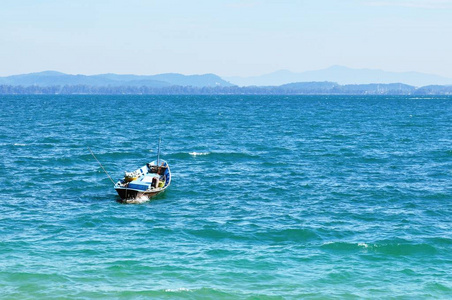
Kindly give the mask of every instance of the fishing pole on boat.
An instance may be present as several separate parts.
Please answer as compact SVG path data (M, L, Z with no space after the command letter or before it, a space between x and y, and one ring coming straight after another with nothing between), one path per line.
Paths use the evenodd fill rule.
M114 185L115 183L108 173L97 158L94 154L92 150L91 150L89 146L88 148L92 155L99 164L103 170L109 178Z
M158 150L158 151L157 166L161 165L159 164L160 150L161 137L159 137Z

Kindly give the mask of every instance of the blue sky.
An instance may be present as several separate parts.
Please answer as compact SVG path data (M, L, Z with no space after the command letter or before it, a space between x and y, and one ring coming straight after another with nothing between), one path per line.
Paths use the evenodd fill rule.
M0 6L0 76L49 70L56 70L73 74L127 73L140 74L153 74L171 72L187 74L213 73L223 76L252 76L284 69L299 72L324 68L334 65L342 65L354 68L368 68L392 71L416 71L452 77L452 0L313 0L247 1L204 0L194 1L168 0L107 0L2 0Z

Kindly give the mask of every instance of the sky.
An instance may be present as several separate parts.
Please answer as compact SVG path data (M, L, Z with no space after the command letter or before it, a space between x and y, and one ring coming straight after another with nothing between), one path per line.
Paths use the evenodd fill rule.
M439 75L452 78L452 0L241 0L201 0L195 1L181 0L0 0L0 76L54 70L66 73L87 75L108 73L149 75L163 73L199 74L212 73L222 76L255 76L283 69L298 72L322 69L336 64L353 68L366 68L397 72L414 71Z

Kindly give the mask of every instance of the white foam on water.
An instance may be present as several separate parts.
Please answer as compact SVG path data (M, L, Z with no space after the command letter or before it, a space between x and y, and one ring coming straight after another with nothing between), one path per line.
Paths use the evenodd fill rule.
M165 289L165 292L181 292L185 291L189 292L192 290L185 288L179 288L175 289Z
M364 243L358 243L358 246L366 248L370 247L367 245L369 244Z
M130 204L141 204L149 201L149 198L148 197L143 195L143 196L131 199L128 199L124 201L125 203Z
M27 145L25 144L19 143L15 143L14 146L21 146L22 147Z
M197 156L208 155L211 153L209 152L190 152L189 154L193 156Z

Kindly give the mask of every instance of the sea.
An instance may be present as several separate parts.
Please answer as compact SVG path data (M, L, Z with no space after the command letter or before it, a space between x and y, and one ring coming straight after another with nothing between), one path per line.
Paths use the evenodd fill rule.
M423 97L405 96L258 96L224 95L217 96L93 95L49 95L2 96L0 102L0 299L432 299L452 299L452 96ZM114 181L157 158L159 137L161 141L161 157L169 163L172 173L171 187L154 199L134 204L121 204L110 180L88 150L89 146Z

